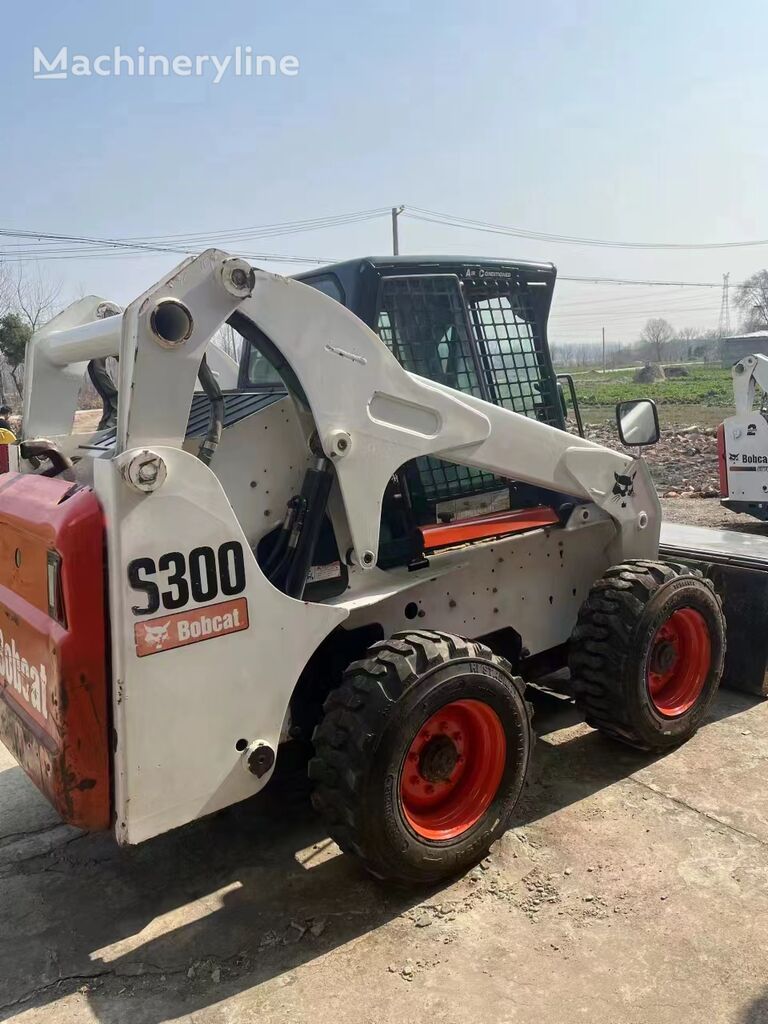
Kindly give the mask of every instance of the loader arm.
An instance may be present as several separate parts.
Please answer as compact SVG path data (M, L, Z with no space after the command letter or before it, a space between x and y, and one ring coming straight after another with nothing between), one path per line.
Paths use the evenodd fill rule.
M768 357L761 354L753 354L743 358L732 367L732 375L735 410L737 416L747 416L752 410L754 403L756 385L768 394Z
M596 504L618 526L614 557L645 557L656 552L661 519L660 506L645 463L404 370L375 333L341 304L303 283L259 270L253 272L247 295L221 286L227 268L248 266L218 250L210 250L183 263L118 315L91 322L82 321L102 300L80 300L33 338L25 395L25 434L66 434L71 427L76 393L73 383L92 357L120 356L120 404L116 453L151 445L181 446L200 362L215 332L236 312L241 333L248 335L248 322L269 339L286 378L294 383L294 399L308 406L323 453L334 463L344 503L355 562L364 570L375 567L384 490L393 474L409 460L429 455L572 496L579 502ZM194 332L177 344L160 343L152 325L153 312L168 295L188 308ZM618 489L619 477L632 484Z
M649 557L656 551L661 517L659 502L645 463L496 405L405 371L379 338L359 318L332 299L298 282L258 271L252 295L239 307L238 316L250 320L274 344L302 387L325 455L334 462L347 514L356 561L363 569L375 566L383 493L390 478L405 462L428 454L529 484L565 493L601 508L617 525L616 557ZM631 494L618 496L615 485L619 477L632 479Z

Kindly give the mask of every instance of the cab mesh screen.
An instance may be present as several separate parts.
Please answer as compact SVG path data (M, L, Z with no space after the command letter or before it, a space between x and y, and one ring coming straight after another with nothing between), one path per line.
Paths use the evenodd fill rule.
M556 388L549 374L527 295L512 279L466 282L463 287L455 273L382 278L376 332L406 370L539 420L559 425ZM462 466L428 456L413 460L406 472L415 512L419 515L438 502L506 488L509 482L483 470Z

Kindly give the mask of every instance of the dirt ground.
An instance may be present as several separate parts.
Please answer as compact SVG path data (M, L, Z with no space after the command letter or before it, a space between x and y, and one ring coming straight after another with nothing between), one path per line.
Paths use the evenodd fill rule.
M687 426L665 427L657 444L643 449L642 454L648 465L660 495L674 497L684 494L688 497L719 498L716 427L692 424ZM595 424L586 428L586 437L613 449L620 449L615 423ZM637 449L625 449L628 454L637 455Z
M304 801L281 802L276 814L249 803L133 849L118 850L108 837L82 835L61 825L0 746L0 1018L27 1024L154 1024L164 1021L354 1024L424 1020L460 1024L472 1021L566 1024L672 1024L768 1021L768 983L764 956L768 933L768 709L737 693L722 692L706 727L686 746L660 760L620 747L580 724L569 703L543 694L537 698L535 767L517 821L486 862L461 880L431 892L404 894L388 890L367 877L332 845Z
M702 499L697 497L675 498L665 498L660 498L664 521L728 530L768 537L768 523L763 523L751 516L741 513L736 513L722 507L718 499Z

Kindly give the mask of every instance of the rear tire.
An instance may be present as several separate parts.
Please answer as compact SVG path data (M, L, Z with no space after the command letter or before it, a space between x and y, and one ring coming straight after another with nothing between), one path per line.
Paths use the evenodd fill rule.
M534 739L522 680L512 676L509 664L484 646L452 635L425 630L404 632L371 647L366 658L349 666L340 685L325 701L325 714L313 737L316 754L308 768L315 787L312 801L326 822L330 835L345 852L355 854L373 875L409 884L429 884L457 874L478 861L506 828L526 778Z
M699 728L719 687L725 652L725 623L720 600L711 582L686 566L641 560L615 565L594 585L580 611L570 644L569 664L576 702L588 724L616 739L641 749L663 751L685 742Z

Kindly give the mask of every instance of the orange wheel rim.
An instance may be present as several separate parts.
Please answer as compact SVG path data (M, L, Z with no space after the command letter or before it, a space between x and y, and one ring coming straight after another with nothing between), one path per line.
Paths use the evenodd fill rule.
M702 614L690 607L674 612L657 630L653 638L648 662L647 681L650 698L657 712L664 717L678 717L691 709L703 691L711 667L711 640L709 628Z
M488 809L498 791L506 760L506 738L500 718L490 706L478 700L462 700L447 704L423 723L414 737L403 761L400 780L400 800L403 814L413 831L423 838L436 841L453 839L472 828Z

